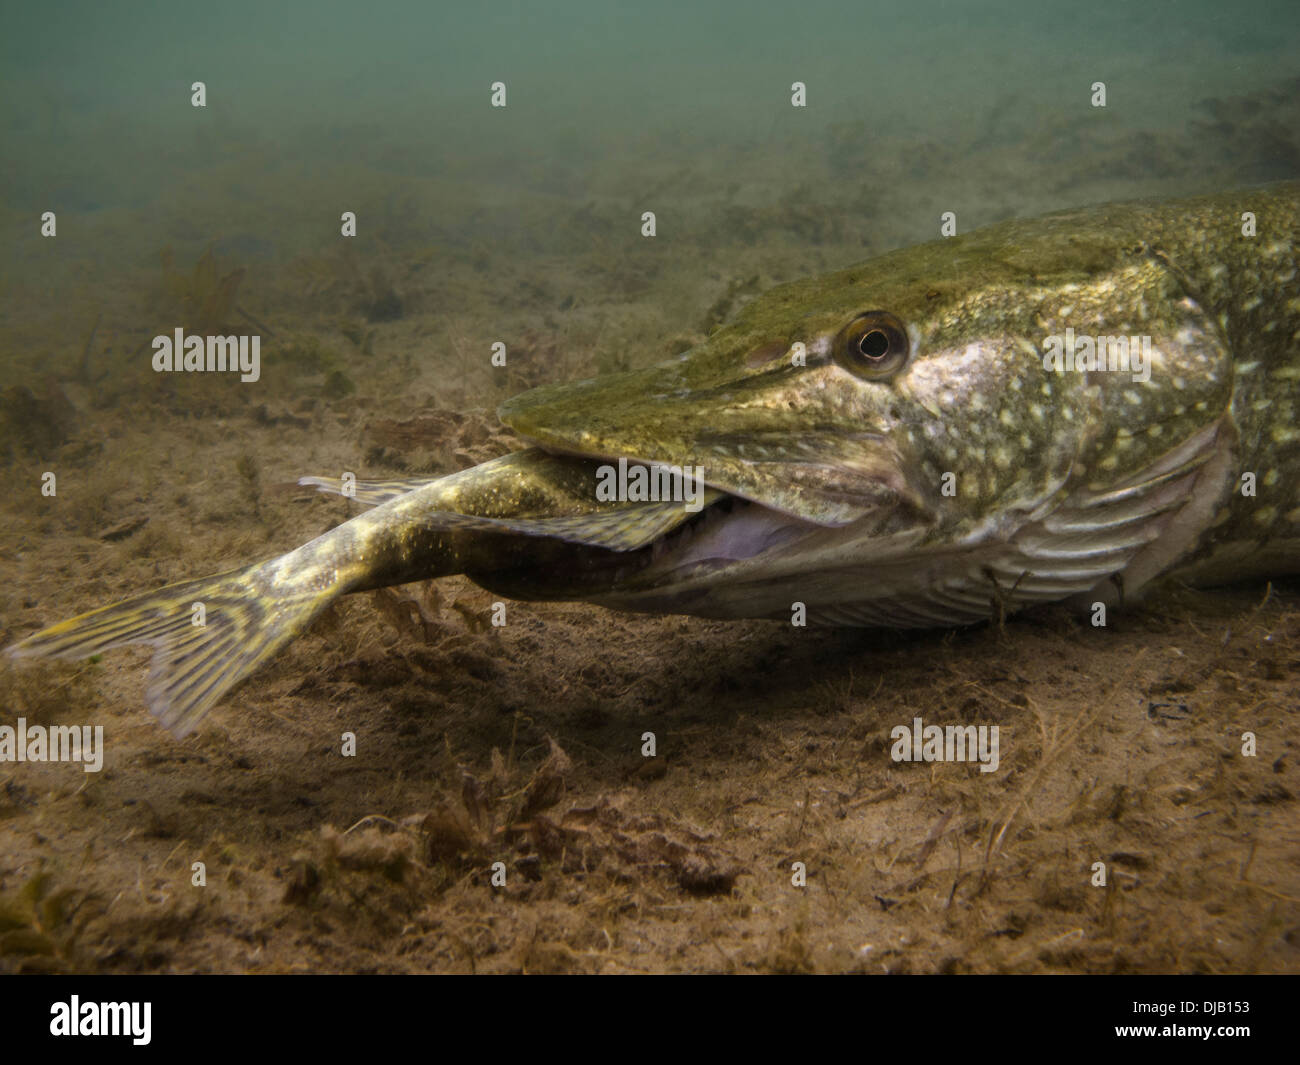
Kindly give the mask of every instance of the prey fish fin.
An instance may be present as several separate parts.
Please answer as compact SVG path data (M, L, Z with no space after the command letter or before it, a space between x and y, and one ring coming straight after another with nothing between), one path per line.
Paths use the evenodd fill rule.
M92 611L44 629L5 649L4 654L12 659L37 658L80 659L128 644L150 644L154 649L146 696L151 713L179 739L191 732L216 702L302 631L340 590L337 586L275 592L264 562L203 579L183 582ZM196 604L202 604L202 624L195 624Z
M300 485L314 487L322 493L340 495L353 499L363 506L377 506L424 487L446 476L441 474L436 476L415 478L372 480L357 480L348 492L344 491L341 478L332 478L312 476L302 477L296 482Z

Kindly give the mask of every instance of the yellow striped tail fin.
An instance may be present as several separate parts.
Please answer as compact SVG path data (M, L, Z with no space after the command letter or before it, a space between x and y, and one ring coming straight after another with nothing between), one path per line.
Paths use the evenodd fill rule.
M86 613L40 631L4 649L10 659L39 658L82 659L119 646L143 643L155 648L146 692L150 712L179 739L193 731L212 706L301 632L343 588L309 583L300 588L273 586L269 569L274 563L262 563L201 579L182 582Z

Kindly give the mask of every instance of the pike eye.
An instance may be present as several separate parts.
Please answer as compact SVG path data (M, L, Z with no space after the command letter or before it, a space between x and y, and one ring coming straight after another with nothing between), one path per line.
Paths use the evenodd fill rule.
M870 311L859 315L841 330L835 341L834 350L836 361L844 368L860 377L874 379L890 376L900 370L908 358L909 342L905 328L897 318L885 311Z

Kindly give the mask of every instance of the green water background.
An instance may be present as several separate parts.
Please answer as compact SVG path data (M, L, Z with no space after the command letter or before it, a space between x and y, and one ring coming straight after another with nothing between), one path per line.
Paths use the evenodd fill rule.
M508 392L581 369L639 364L701 336L737 292L937 236L941 212L956 211L960 231L1009 216L1114 198L1192 193L1300 176L1300 8L1292 2L996 3L569 3L6 4L0 23L0 362L16 381L52 371L66 378L85 360L89 330L113 402L138 389L138 341L178 323L158 261L165 248L182 271L210 249L221 271L244 270L238 304L284 337L299 330L365 329L381 321L376 287L398 293L400 321L424 320L433 332L394 336L385 360L399 375L368 374L377 389L419 376L463 381L457 399L488 407ZM463 354L532 329L560 336L564 357L473 383ZM357 212L359 236L341 252L341 212ZM40 237L41 212L57 213L58 238ZM658 236L641 237L642 212L656 212ZM206 82L207 107L191 107L192 82ZM491 85L507 85L507 107L490 107ZM792 83L807 85L807 107L791 107ZM1095 81L1106 83L1107 107L1090 105Z

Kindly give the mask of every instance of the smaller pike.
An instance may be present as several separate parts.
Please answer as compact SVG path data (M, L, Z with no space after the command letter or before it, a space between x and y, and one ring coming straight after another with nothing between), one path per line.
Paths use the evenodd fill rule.
M580 599L620 609L721 617L785 617L801 601L811 620L833 624L913 627L970 623L1044 601L1115 602L1165 574L1203 583L1300 571L1300 183L1172 203L1119 204L1000 224L961 237L899 251L833 275L774 288L694 351L654 368L525 393L502 406L501 419L537 446L456 474L427 480L361 482L355 498L374 508L280 558L154 592L53 625L6 649L10 657L80 658L133 642L156 648L147 693L151 711L179 737L189 733L220 698L285 645L341 594L459 573L515 599ZM703 469L698 514L678 501L619 502L600 493L607 463L620 460L650 471ZM337 493L339 482L307 477L302 483ZM1107 364L1123 340L1125 359Z

